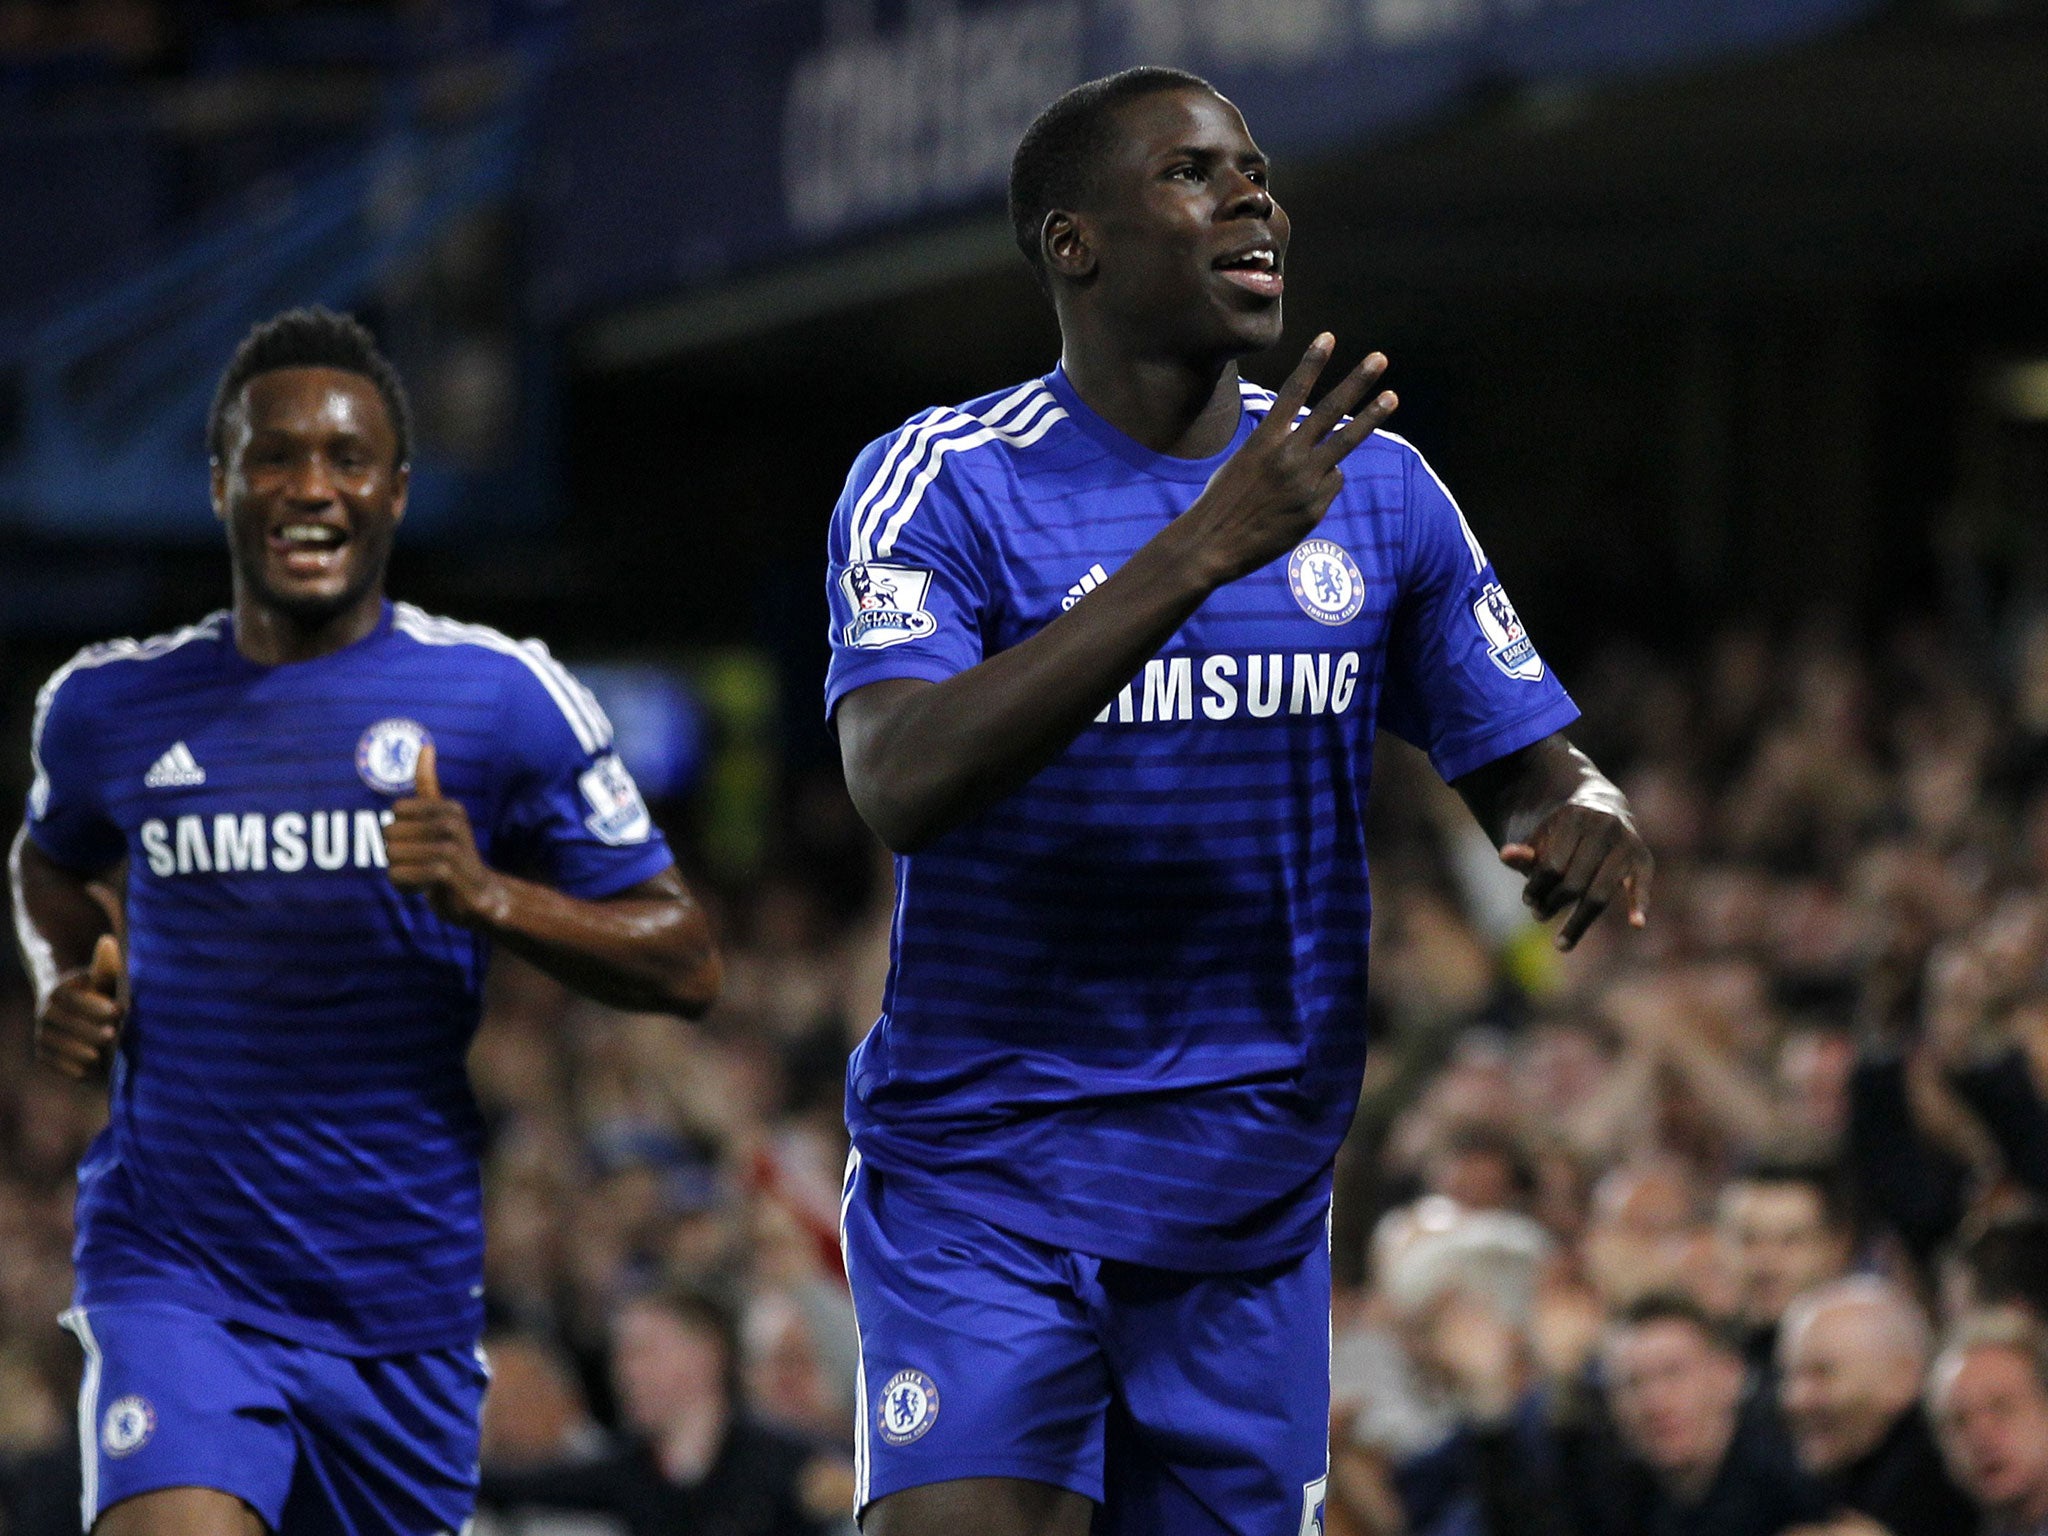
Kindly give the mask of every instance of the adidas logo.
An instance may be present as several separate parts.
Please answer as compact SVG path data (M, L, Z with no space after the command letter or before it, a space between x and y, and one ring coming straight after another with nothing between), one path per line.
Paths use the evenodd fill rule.
M205 771L196 761L187 745L180 739L151 766L145 776L145 786L151 788L189 787L203 784L206 779Z
M1069 588L1062 604L1063 611L1070 610L1079 600L1108 579L1108 574L1099 562L1091 566L1086 574L1073 586Z

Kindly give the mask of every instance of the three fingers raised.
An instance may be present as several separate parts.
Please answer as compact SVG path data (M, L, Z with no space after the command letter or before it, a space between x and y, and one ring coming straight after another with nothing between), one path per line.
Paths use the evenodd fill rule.
M1383 390L1360 410L1365 391L1384 373L1388 361L1382 352L1368 353L1305 416L1301 416L1308 397L1334 350L1335 338L1327 331L1314 338L1276 396L1272 407L1258 433L1269 440L1281 437L1306 445L1315 456L1311 467L1324 472L1335 467L1387 419L1398 405L1398 396Z

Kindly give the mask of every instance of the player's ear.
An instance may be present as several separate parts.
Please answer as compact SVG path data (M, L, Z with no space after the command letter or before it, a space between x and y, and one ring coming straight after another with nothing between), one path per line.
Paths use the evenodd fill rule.
M227 472L226 466L218 456L209 456L209 462L211 503L216 519L225 523L227 517L227 503L226 494Z
M392 520L394 524L401 522L407 508L410 466L408 462L402 462L394 468L392 480L393 494L391 509Z
M1046 216L1040 232L1041 254L1048 272L1070 280L1084 280L1093 275L1097 262L1089 231L1083 218L1067 211L1051 210Z

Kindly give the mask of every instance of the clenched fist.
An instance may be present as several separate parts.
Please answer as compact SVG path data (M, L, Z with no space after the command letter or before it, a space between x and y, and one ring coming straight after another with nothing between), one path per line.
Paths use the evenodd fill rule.
M90 964L61 978L43 1003L36 1020L35 1047L37 1056L63 1075L80 1080L102 1076L108 1068L129 1005L125 969L118 941L111 932L98 938Z

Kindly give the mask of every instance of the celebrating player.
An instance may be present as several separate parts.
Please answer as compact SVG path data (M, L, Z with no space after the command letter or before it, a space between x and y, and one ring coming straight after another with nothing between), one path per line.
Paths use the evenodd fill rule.
M223 375L209 423L214 510L227 527L234 607L168 636L88 647L52 677L38 699L28 820L12 856L17 927L37 993L39 1055L76 1078L111 1068L111 1120L79 1168L76 1304L64 1319L87 1351L81 1408L85 1526L113 1536L217 1536L273 1530L419 1536L465 1529L473 1502L483 1381L479 1121L463 1065L494 941L593 997L624 1007L696 1014L711 1004L720 976L706 926L587 692L541 647L385 600L386 562L406 501L410 431L403 386L366 331L349 319L319 310L284 313L251 332ZM125 911L110 890L126 867Z
M1060 367L1016 389L917 416L858 457L830 532L833 656L827 691L855 804L898 857L899 900L885 1013L849 1065L850 1159L843 1234L859 1318L864 1378L858 1470L868 1536L1074 1536L1089 1529L1181 1535L1320 1530L1327 1459L1329 1269L1326 1230L1333 1158L1353 1114L1363 1061L1368 922L1363 813L1376 725L1424 746L1526 882L1526 899L1570 947L1611 901L1644 922L1652 863L1620 794L1559 733L1578 713L1535 649L1458 507L1412 446L1377 430L1395 406L1376 353L1304 410L1335 343L1320 335L1277 396L1239 380L1235 359L1278 340L1290 223L1268 189L1267 164L1233 105L1192 75L1146 68L1076 88L1042 113L1015 153L1010 200L1018 240L1052 296L1064 343Z

